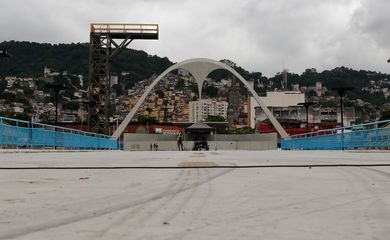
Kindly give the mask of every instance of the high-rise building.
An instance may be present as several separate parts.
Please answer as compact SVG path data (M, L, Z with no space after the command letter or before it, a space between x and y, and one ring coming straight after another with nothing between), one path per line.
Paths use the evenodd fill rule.
M228 94L228 116L227 120L230 128L236 123L237 123L241 112L240 111L240 92L239 85L236 80L233 76L231 86L229 87Z
M194 101L190 101L189 104L189 121L192 122L205 121L209 115L218 116L220 116L226 119L227 117L227 111L228 103L225 101L217 101L209 99L200 99L202 100Z
M114 85L118 84L119 80L118 82L118 75L114 74L113 73L110 77L110 86L112 87Z
M318 97L321 97L323 93L323 90L322 83L318 81L317 83L316 81L316 87L315 85L316 91L316 93Z

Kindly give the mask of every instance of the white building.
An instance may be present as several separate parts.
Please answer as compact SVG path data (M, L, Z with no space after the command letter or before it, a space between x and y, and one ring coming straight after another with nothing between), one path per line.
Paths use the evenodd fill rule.
M16 107L13 107L14 112L17 113L23 113L24 112L24 108L18 106L14 106Z
M317 96L321 97L324 92L323 91L322 83L320 82L316 82L316 92Z
M71 123L76 122L77 119L76 118L75 114L68 113L64 113L62 116L61 122L67 123Z
M51 76L58 76L61 74L58 72L52 72L52 70L46 66L44 68L44 77L47 78Z
M300 103L301 103L305 102L305 94L300 92L301 91L285 91L281 92L267 92L265 97L260 97L261 99L267 107L284 107L297 106L299 102ZM248 101L248 123L251 128L255 128L255 108L260 107L254 98L255 97L250 97Z
M220 116L226 119L227 119L227 114L228 102L224 101L217 101L209 99L200 99L202 100L194 101L190 101L189 104L189 121L192 122L204 121L210 115L216 116Z
M187 70L181 69L179 67L178 71L178 75L181 76L186 77L190 76L190 74Z
M118 76L116 75L111 75L110 78L110 86L112 87L114 85L118 84L119 80L118 82Z
M81 75L77 75L79 79L80 85L83 86L84 85L83 76Z

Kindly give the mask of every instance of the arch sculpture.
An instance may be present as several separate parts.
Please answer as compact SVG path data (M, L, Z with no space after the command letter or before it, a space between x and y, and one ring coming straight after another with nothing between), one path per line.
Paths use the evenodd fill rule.
M191 59L180 62L173 65L166 70L157 77L146 90L144 93L126 117L113 134L112 137L118 139L125 129L137 111L148 95L157 83L165 76L172 71L176 69L183 69L191 73L197 82L199 94L199 98L201 97L202 89L203 84L208 75L213 71L219 69L224 69L228 71L238 78L250 92L266 115L274 126L281 137L288 137L288 135L281 125L275 118L254 90L242 76L231 67L221 62L205 58L194 58L196 59Z

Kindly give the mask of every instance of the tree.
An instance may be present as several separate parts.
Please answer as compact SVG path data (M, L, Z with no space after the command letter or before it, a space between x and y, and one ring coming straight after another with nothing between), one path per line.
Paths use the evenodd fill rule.
M225 122L225 118L221 116L217 115L208 115L207 119L206 117L206 122Z
M207 86L203 91L206 96L211 97L211 98L216 97L218 96L218 92L219 92L218 88L217 88L213 86Z
M11 102L14 102L16 97L16 95L12 93L8 92L4 92L1 94L1 98L2 98Z
M385 111L381 113L381 117L380 117L379 121L390 120L390 110L386 110L388 111Z
M26 97L32 97L32 96L34 92L34 90L30 88L27 87L23 89L23 92Z
M242 128L238 128L233 131L234 134L249 134L254 133L254 129L252 129L248 127L244 127Z
M159 98L163 98L164 96L165 95L163 90L159 89L157 91L156 89L156 94L157 94Z
M184 86L184 81L181 77L176 84L175 88L178 89L182 89Z
M24 94L18 93L15 98L15 102L24 103L22 104L28 105L29 103L28 99L24 97L26 96L22 95Z
M7 82L3 80L0 80L0 94L3 93L7 85Z
M0 116L5 117L16 119L28 121L29 120L29 116L26 112L20 113L16 113L12 111L9 110L7 111L0 112Z
M75 111L79 109L80 105L78 102L74 101L71 101L67 102L63 104L63 108L66 109Z
M40 80L36 80L35 83L36 86L38 90L45 90L45 91L47 90L46 86L47 82L43 80L39 79Z
M124 94L122 86L120 84L116 84L111 87L114 89L117 96L120 96Z
M7 68L0 68L0 75L30 76L41 77L43 68L46 66L60 72L67 71L75 75L82 75L86 80L88 75L89 55L89 43L54 44L12 41L5 41L0 43L0 49L7 49L14 56L9 60ZM124 49L121 53L115 57L112 63L112 72L128 72L129 78L124 79L123 84L129 86L134 83L150 77L154 74L159 74L165 70L173 64L168 58L164 57L152 56L143 51L131 49ZM71 79L75 86L78 79Z
M153 111L152 108L148 107L147 106L146 110L149 114Z
M307 97L310 97L317 96L317 95L316 91L312 90L310 90L306 93Z
M157 124L158 122L158 121L155 117L151 117L143 115L139 115L138 118L138 122L144 125L147 124Z
M192 86L191 84L191 91L194 93L198 94L198 88L197 84L193 84Z

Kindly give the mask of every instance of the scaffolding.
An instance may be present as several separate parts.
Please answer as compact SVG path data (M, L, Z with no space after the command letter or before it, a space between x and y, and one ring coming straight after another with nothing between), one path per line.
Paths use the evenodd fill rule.
M148 39L146 40L158 39L159 31L159 26L155 24L90 24L90 51L89 74L89 108L88 121L91 132L108 134L110 113L110 80L111 76L110 71L111 65L113 58L129 45L134 39Z

